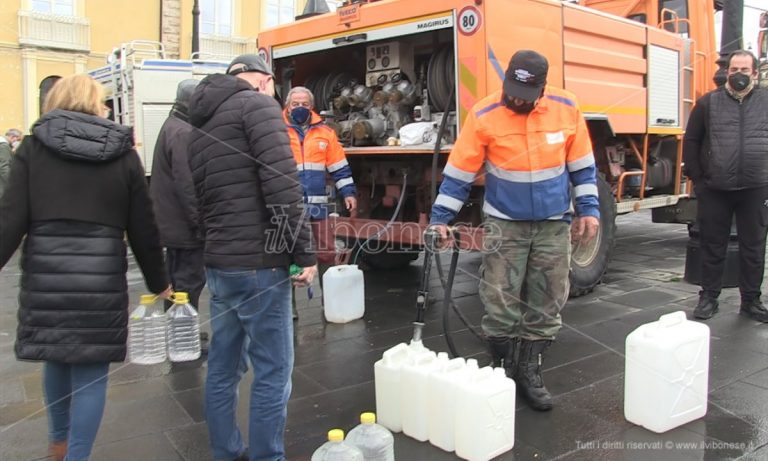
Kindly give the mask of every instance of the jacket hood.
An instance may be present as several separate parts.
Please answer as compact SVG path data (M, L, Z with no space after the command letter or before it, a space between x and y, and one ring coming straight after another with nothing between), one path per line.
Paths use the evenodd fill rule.
M197 87L189 103L189 111L190 123L196 127L200 127L206 123L213 115L217 111L218 107L235 94L242 91L255 91L249 83L242 79L234 76L222 74L213 74L204 78Z
M171 110L169 116L173 117L188 123L189 121L189 112L187 107L177 102L173 105Z
M63 158L74 160L97 162L110 161L131 151L133 147L133 131L131 127L121 125L104 118L79 112L56 109L42 116L32 127L32 132L36 138Z

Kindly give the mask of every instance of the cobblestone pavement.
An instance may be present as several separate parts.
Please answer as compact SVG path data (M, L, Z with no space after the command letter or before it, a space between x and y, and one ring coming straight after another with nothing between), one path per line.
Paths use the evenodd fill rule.
M768 327L738 315L739 291L729 288L722 293L720 314L707 322L711 335L708 414L704 418L659 435L627 422L623 416L624 341L629 331L666 313L682 310L689 314L696 302L697 287L682 282L688 233L683 225L652 224L648 212L619 217L615 252L603 284L586 296L569 301L563 313L565 325L544 361L544 379L555 397L555 410L538 414L520 403L516 411L516 439L514 449L498 458L504 460L721 460L725 459L768 460ZM366 313L364 319L341 325L324 323L318 297L300 299L296 338L296 363L286 439L289 460L307 460L331 427L352 428L361 411L374 409L373 364L386 349L411 338L415 299L421 268L418 260L406 270L387 272L366 271ZM151 460L210 460L202 403L206 362L202 360L181 365L139 366L113 363L106 411L93 456L93 461ZM17 258L0 272L0 461L46 460L46 419L43 407L39 364L18 362L13 355L19 275ZM483 311L477 295L478 254L463 255L454 288L454 299L474 324L478 324ZM396 438L396 458L401 461L457 460L456 456L399 434ZM428 311L424 343L433 350L446 350L437 303ZM463 355L485 358L482 346L455 320L453 336ZM132 302L146 288L133 261L129 275ZM242 427L246 428L247 398L237 408ZM207 290L202 301L203 329L207 329ZM438 279L434 279L433 299L443 299ZM248 396L249 374L241 385L240 396Z

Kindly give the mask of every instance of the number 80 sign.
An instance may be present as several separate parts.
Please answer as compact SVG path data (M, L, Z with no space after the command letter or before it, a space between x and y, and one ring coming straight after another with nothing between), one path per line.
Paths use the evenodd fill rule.
M459 11L458 19L459 31L464 35L472 35L478 30L481 23L481 18L479 10L473 6L468 6Z

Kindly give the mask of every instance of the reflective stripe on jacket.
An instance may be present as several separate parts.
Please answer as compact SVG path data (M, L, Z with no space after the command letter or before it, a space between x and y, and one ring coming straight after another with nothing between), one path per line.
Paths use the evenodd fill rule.
M485 194L484 213L498 218L510 220L540 220L555 219L570 220L572 211L570 186L572 185L577 216L599 216L596 180L596 167L587 127L573 95L567 91L547 86L543 96L533 111L526 115L516 114L501 103L502 94L499 90L478 102L467 117L445 167L439 194L432 208L431 222L444 224L454 219L468 197L472 185L481 169L485 179Z
M323 122L319 115L312 112L309 126L305 130L293 123L285 109L284 116L288 129L291 147L296 161L300 180L304 194L304 202L308 204L308 210L312 219L325 219L328 213L327 204L328 200L325 187L326 181L326 170L330 173L336 188L343 197L354 196L356 192L351 171L343 150L334 130Z

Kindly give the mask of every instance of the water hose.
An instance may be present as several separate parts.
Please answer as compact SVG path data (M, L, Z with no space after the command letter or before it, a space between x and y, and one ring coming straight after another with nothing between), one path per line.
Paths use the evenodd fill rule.
M474 327L459 308L453 301L452 296L452 291L460 250L460 234L456 228L452 229L453 239L453 249L448 273L447 282L444 275L441 261L439 253L435 253L435 261L438 273L438 277L444 290L443 305L443 324L444 332L449 349L453 357L460 357L451 336L450 323L450 312L452 308L455 313L472 334L482 342L486 342L485 335Z
M439 253L434 251L437 247L437 241L431 247L427 240L427 233L425 233L425 247L424 270L425 277L429 276L431 256L434 256L440 281L444 291L443 308L443 326L447 344L450 352L453 357L459 356L450 332L450 311L451 307L465 326L481 341L485 341L484 335L471 325L469 321L452 300L451 294L460 250L460 233L453 228L453 250L448 275L448 280L445 278ZM433 152L431 174L430 195L431 203L435 203L437 192L437 175L438 161L442 142L447 125L449 110L455 99L455 91L451 91L450 96L444 110ZM425 291L428 286L428 280L423 286ZM417 297L417 310L419 305ZM414 340L416 335L415 327ZM417 313L417 323L419 315Z

